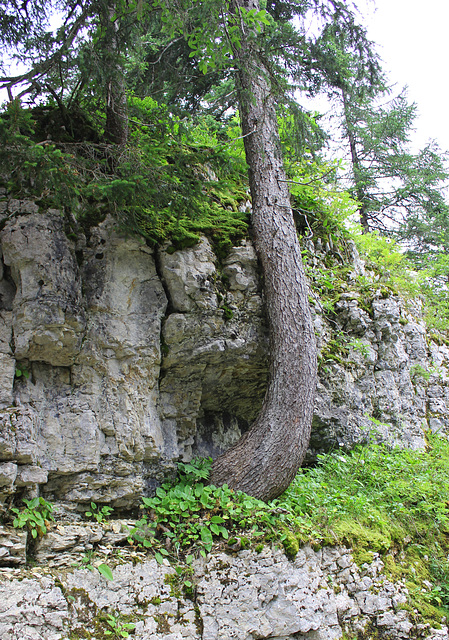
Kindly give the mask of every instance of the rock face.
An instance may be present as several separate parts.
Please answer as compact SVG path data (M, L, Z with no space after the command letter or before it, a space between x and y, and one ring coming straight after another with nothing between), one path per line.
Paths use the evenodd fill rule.
M162 248L156 252L139 239L120 236L109 218L85 235L78 233L76 245L67 231L67 222L58 211L39 212L36 204L10 200L1 231L0 312L0 500L15 494L33 496L39 491L47 498L73 505L95 501L126 509L138 503L140 496L151 493L176 460L220 453L237 440L259 411L266 385L268 341L257 259L252 245L246 240L220 264L206 238L195 247L174 252ZM422 447L425 429L448 432L448 348L429 339L418 308L408 307L396 297L377 291L368 306L352 286L359 275L370 278L355 254L353 273L348 276L347 290L335 304L333 315L328 319L317 299L315 306L315 328L322 355L310 454L340 446L349 447L372 438ZM316 246L313 261L323 263L322 247Z
M401 639L418 638L448 640L447 628L436 630L427 625L412 623L403 607L408 592L403 584L389 582L381 573L383 565L378 557L361 569L353 562L350 551L344 548L327 548L317 551L305 546L291 563L280 551L264 548L260 554L244 550L235 555L218 553L195 562L189 575L190 593L184 593L185 576L179 576L174 568L145 559L138 563L125 563L112 568L113 580L108 582L95 568L69 572L37 567L31 577L15 577L14 572L0 576L0 637L4 640L66 640L83 637L103 637L104 631L110 631L106 616L111 615L117 629L131 621L135 626L131 636L137 640L335 640L351 637ZM66 539L73 539L74 531L66 532Z

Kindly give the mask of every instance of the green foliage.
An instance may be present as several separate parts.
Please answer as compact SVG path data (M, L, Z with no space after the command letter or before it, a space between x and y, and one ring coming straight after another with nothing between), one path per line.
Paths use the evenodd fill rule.
M109 213L113 215L122 229L142 236L152 243L169 241L177 248L194 245L202 234L208 234L220 254L247 233L248 213L240 211L240 203L247 201L245 167L240 150L235 150L225 130L216 133L207 118L188 125L150 98L132 98L129 103L134 122L130 130L130 143L126 150L111 146L86 142L75 145L68 143L54 144L35 142L20 124L24 119L28 126L37 126L28 113L19 110L15 118L0 118L0 161L1 173L8 176L6 189L16 197L33 197L44 206L76 211L79 223L87 228Z
M359 353L366 359L370 356L370 352L369 348L367 344L361 340L356 338L352 338L348 343L348 348L353 350Z
M172 39L182 34L186 40L191 50L190 56L196 58L199 69L205 74L210 69L231 67L234 50L240 47L242 25L249 30L260 33L263 25L271 24L270 18L265 10L246 9L242 6L239 13L232 11L229 4L213 1L202 3L193 3L183 11L174 12L173 4L168 0L158 0L153 4L161 10L161 18L165 31Z
M357 204L348 193L338 188L336 184L336 175L338 168L338 163L325 162L307 157L300 161L295 160L286 162L286 168L288 176L293 210L296 215L298 230L304 237L316 237L336 248L342 249L349 237L346 222L357 211Z
M154 498L143 498L144 515L130 534L130 542L152 551L159 563L173 562L177 571L173 579L173 589L192 590L190 566L197 552L204 556L217 544L231 552L251 546L260 553L263 544L270 541L283 546L288 558L294 558L301 544L310 543L315 549L325 545L344 544L352 548L355 560L361 564L372 561L374 553L379 553L384 561L386 573L394 580L406 580L411 588L410 605L426 618L440 619L445 608L449 609L449 565L447 561L449 550L449 442L445 439L429 434L429 449L416 451L372 444L347 453L340 451L320 456L317 467L301 470L290 487L281 497L266 504L227 487L217 488L206 484L211 460L196 460L180 466L177 481L165 483L158 489Z
M52 514L53 506L42 497L37 497L30 500L23 500L26 506L23 510L13 507L10 511L16 515L13 521L13 528L26 528L30 531L33 539L46 534L49 521L54 520Z
M358 200L360 220L366 230L380 229L387 232L394 228L400 231L401 236L414 241L414 249L423 254L423 249L435 250L435 239L447 226L448 209L441 192L449 174L445 165L447 158L435 144L429 144L417 154L412 154L409 149L410 136L417 113L417 105L408 103L405 91L392 99L377 57L370 47L362 49L349 38L345 29L336 23L326 25L311 49L316 59L314 67L321 69L322 73L318 80L341 109L342 130L347 149L349 171L344 183L350 182L350 193Z
M211 464L211 459L187 464L180 464L178 478L175 484L167 482L157 489L155 498L142 498L142 509L146 512L131 533L131 539L143 547L154 549L157 562L162 563L165 557L177 557L181 553L189 557L194 548L204 557L216 541L225 543L241 531L249 531L252 538L259 538L268 532L272 532L277 520L265 503L239 492L235 493L225 485L218 488L203 482L208 476ZM237 539L231 544L241 546Z
M449 320L449 293L447 287L447 279L449 272L449 263L447 257L442 255L429 262L427 268L417 266L415 261L411 261L408 254L403 250L399 242L395 241L376 232L363 234L356 232L352 234L362 258L367 259L367 266L375 271L376 277L376 286L380 286L386 295L398 294L406 300L419 299L424 303L424 316L428 329L446 334ZM373 289L373 280L368 285ZM445 341L443 337L436 339ZM407 322L403 318L402 323Z
M404 578L412 583L412 604L426 616L430 615L428 607L447 607L448 601L443 599L447 588L448 565L447 560L449 524L449 445L446 439L429 436L429 451L412 451L405 449L390 449L383 445L370 445L347 454L337 453L322 456L318 467L300 472L294 482L280 501L280 505L296 515L296 528L304 539L311 539L320 544L346 543L353 548L356 559L366 562L374 550L385 555L387 570L395 579ZM433 584L430 589L422 585L425 579ZM432 615L441 616L434 608Z
M427 383L431 376L431 371L426 370L422 365L418 364L414 364L410 369L410 377L413 382L420 378Z
M98 522L96 523L101 523L108 519L108 518L114 510L112 507L105 505L102 507L93 502L90 503L91 510L85 512L85 516L88 518L93 518Z
M21 363L22 364L17 363L15 371L15 377L18 378L22 378L20 377L27 379L30 377L30 372L27 364Z
M106 563L101 563L95 566L93 563L94 550L89 550L81 559L80 563L76 563L71 566L85 568L91 571L98 571L106 580L111 581L113 580L113 574L111 569Z
M96 567L99 573L109 581L113 581L113 575L112 571L108 565L104 563L102 563Z
M104 635L114 638L128 638L130 635L129 631L134 630L136 625L133 623L122 621L119 615L107 614L106 619L106 623L108 624L109 628L104 631Z
M0 164L2 178L7 180L4 184L8 192L16 197L33 196L40 199L51 193L54 206L62 207L73 205L80 194L79 174L73 164L73 156L65 154L52 143L36 144L29 135L24 135L21 131L31 126L32 122L28 114L12 119L0 118ZM22 121L26 121L26 127L18 126Z

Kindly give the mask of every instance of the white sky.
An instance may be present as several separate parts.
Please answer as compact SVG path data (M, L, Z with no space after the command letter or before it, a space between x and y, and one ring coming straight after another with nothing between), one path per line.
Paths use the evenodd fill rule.
M396 84L399 91L405 84L409 86L408 99L417 103L419 116L415 122L416 132L413 140L418 148L422 148L429 139L435 139L443 151L449 150L449 84L447 78L447 66L449 62L449 0L428 0L424 3L417 0L375 0L364 5L360 3L360 11L364 15L369 37L378 44L380 53L391 83Z

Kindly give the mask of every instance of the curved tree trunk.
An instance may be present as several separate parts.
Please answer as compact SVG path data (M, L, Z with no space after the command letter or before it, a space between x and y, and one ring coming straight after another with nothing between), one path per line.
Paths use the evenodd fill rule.
M280 150L274 100L271 91L268 72L242 29L241 46L237 51L239 104L252 197L252 219L255 245L263 268L265 298L270 328L270 370L269 383L261 412L249 431L230 449L214 461L211 482L217 485L227 483L231 488L241 490L263 500L275 498L289 486L304 458L309 441L316 382L316 342L309 309L307 285L302 265L301 251L293 218L284 168ZM259 10L257 2L234 0L234 11L238 14L240 7Z

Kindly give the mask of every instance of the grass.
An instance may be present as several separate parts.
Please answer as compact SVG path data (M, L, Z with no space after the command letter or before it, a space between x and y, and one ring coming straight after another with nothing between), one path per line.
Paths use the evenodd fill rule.
M404 579L410 592L409 608L426 618L438 621L449 612L449 566L448 562L449 540L449 442L441 437L429 435L427 450L391 449L384 445L373 445L358 448L350 453L335 452L321 457L319 465L311 470L301 470L290 487L277 503L294 515L290 525L300 539L318 545L346 544L352 547L355 560L368 561L372 552L379 552L385 564L385 574L393 580Z

